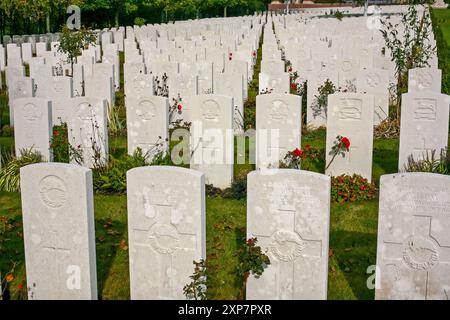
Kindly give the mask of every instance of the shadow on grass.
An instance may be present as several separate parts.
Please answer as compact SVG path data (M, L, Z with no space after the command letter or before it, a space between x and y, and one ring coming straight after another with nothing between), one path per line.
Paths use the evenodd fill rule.
M105 284L108 278L116 256L121 249L120 244L122 238L126 231L127 226L123 223L116 220L112 220L113 219L109 218L96 220L96 244L97 266L97 278L99 299L102 300L103 290L105 288Z
M376 250L377 238L376 234L353 232L339 230L330 232L330 248L333 252L331 259L334 259L345 278L355 297L360 300L372 300L374 297L374 290L368 289L367 284L367 280L372 274L367 274L367 268L372 265L376 265Z

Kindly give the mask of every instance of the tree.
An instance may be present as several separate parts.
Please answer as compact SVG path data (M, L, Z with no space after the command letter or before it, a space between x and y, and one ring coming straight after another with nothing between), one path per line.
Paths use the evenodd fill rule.
M65 25L62 30L62 34L60 40L58 51L63 53L67 55L68 61L71 65L71 76L73 76L73 66L77 57L81 55L83 49L87 49L91 44L95 45L96 41L96 37L92 30L88 29L84 27L77 31L72 31Z
M406 13L403 14L400 23L393 24L388 20L382 20L381 22L384 28L381 32L385 41L386 47L390 50L391 60L395 62L395 69L397 80L397 107L400 106L401 99L401 95L407 91L408 74L408 70L414 68L429 66L428 61L437 48L432 45L431 39L432 33L432 24L428 7L424 9L421 15L414 5L410 5ZM399 120L399 107L396 119ZM400 32L401 28L405 31Z

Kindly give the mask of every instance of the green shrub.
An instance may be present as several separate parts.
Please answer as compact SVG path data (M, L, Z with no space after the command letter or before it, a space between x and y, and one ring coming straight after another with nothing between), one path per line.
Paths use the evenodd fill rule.
M438 65L442 72L442 92L446 94L450 94L450 44L445 41L443 33L441 26L441 23L445 22L445 17L442 21L438 18L438 14L433 8L431 11L431 16L433 23L433 29L435 37L437 48L438 59L439 63ZM448 16L450 17L450 13Z
M20 157L17 157L8 159L6 164L0 171L0 191L13 192L20 192L20 168L28 165L43 162L43 158L41 154L37 152L30 150L22 150Z
M206 192L207 196L212 197L216 197L220 196L226 199L234 199L238 200L245 199L247 195L247 171L236 176L233 181L230 187L222 190L222 189L214 187L213 185L206 185Z
M142 150L138 148L133 155L124 155L119 158L115 158L111 155L107 166L102 168L94 169L93 172L93 178L94 190L99 193L126 193L126 172L134 168L152 165L171 165L169 153L160 152L155 155L152 162L149 163L147 154L143 154Z
M377 189L375 185L359 175L354 174L353 176L343 175L331 178L331 200L335 202L341 203L346 202L351 202L374 199L376 196Z
M4 138L5 137L13 137L14 135L14 128L8 125L5 125L2 127L1 134Z
M436 157L436 150L432 150L431 154L427 153L421 160L415 160L413 156L408 157L408 161L405 167L405 172L425 172L441 174L450 174L450 154L448 153L448 149L442 149L439 158Z

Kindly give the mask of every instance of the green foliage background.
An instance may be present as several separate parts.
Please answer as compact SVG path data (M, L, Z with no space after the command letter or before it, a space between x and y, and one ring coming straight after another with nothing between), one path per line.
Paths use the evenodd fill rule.
M133 25L136 18L143 18L148 23L158 23L170 21L211 17L234 16L252 14L256 11L263 11L271 0L0 0L0 35L36 34L59 31L67 18L66 10L69 5L78 5L81 9L82 24L88 27L97 28L111 27L119 25Z

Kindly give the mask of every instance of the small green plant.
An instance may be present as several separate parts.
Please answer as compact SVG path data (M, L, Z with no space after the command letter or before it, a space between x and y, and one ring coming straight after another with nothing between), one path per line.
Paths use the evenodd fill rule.
M296 148L296 149L287 153L284 159L280 161L279 167L281 168L300 169L300 164L302 164L301 167L305 170L309 170L312 163L315 162L319 162L322 157L323 157L321 151L317 148L311 146L308 144L302 149Z
M242 283L241 294L241 298L244 299L245 297L245 292L248 279L252 274L257 279L261 277L264 271L271 263L269 258L262 250L260 246L257 246L258 238L251 238L246 241L244 246L236 253L238 257L239 263L238 261L237 274L241 279Z
M238 200L245 199L247 195L247 176L248 172L242 172L235 177L230 187L223 190L219 188L217 188L212 185L206 185L206 194L210 197L215 197L219 196L228 199L234 199Z
M83 159L82 150L81 146L73 146L69 143L67 123L60 122L60 125L53 126L53 132L51 141L50 146L52 150L53 154L53 162L67 163L74 162L81 165L83 163Z
M143 27L141 26L145 25L146 21L146 19L140 17L136 17L134 20L134 24L140 27Z
M334 17L338 19L339 21L343 21L342 20L344 16L343 13L338 10L334 13Z
M187 299L192 300L206 300L207 281L206 268L206 260L200 260L200 262L192 261L195 266L193 276L192 274L189 278L193 281L183 287L183 292Z
M242 247L236 252L234 254L238 259L238 264L235 271L240 288L240 299L245 299L245 294L246 286L249 276L252 275L257 279L261 277L264 271L270 264L270 258L262 251L261 247L257 246L257 238L252 238L245 241ZM206 300L212 294L207 290L214 277L210 272L218 267L213 257L215 255L209 255L210 258L208 258L199 262L193 262L195 266L193 275L189 277L192 281L188 284L184 286L183 291L186 297L191 300ZM226 228L230 226L222 226Z
M316 95L314 101L311 106L311 108L313 112L313 117L316 118L322 114L326 117L327 115L328 99L328 95L333 94L337 92L337 89L333 83L330 79L327 79L318 89L318 95Z
M346 202L352 202L366 200L370 200L375 199L377 190L375 184L367 182L369 181L359 175L355 174L353 176L343 175L331 178L331 200L335 202L341 203Z
M84 27L79 30L73 30L69 29L65 24L62 29L62 33L60 38L60 42L57 51L67 55L67 59L71 66L71 72L70 76L73 76L73 68L76 58L82 54L82 50L87 48L91 45L96 45L96 37L93 31Z
M1 170L0 168L0 191L13 192L20 192L20 168L28 165L43 162L43 158L41 154L35 151L31 150L20 150L20 157L11 158Z
M405 166L405 172L425 172L443 174L450 175L450 155L447 148L441 150L439 158L436 155L436 150L433 150L429 153L424 154L421 160L415 160L413 155L409 155L407 164Z

